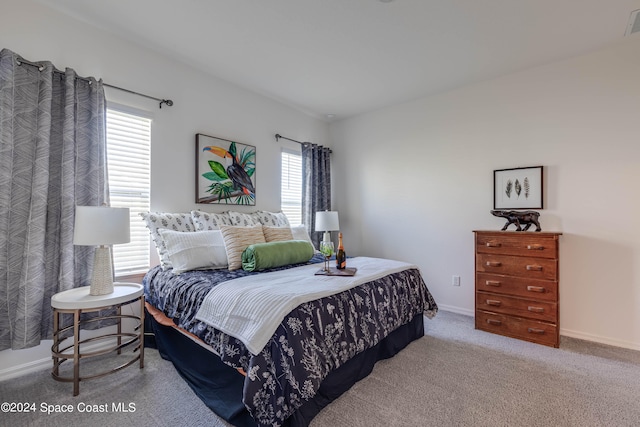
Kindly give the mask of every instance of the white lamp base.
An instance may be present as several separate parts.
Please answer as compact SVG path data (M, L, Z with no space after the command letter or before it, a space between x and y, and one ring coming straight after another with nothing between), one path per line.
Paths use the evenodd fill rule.
M92 280L90 287L90 295L103 295L112 293L114 291L112 265L110 248L107 246L98 246L95 251Z
M331 236L330 231L325 231L323 235L323 241L327 242L331 241Z

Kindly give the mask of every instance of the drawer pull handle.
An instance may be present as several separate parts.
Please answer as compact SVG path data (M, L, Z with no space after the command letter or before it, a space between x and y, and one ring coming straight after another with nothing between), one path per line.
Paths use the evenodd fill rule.
M486 280L486 286L499 287L501 286L501 282L500 281L496 281Z
M487 323L493 325L501 325L501 321L496 319L487 319Z
M486 245L486 247L501 247L501 243L495 242L487 242Z
M527 286L527 291L532 292L544 293L546 292L546 288L537 286Z
M544 313L545 310L542 307L528 306L528 311L538 313Z
M528 332L531 333L539 334L543 334L546 332L542 329L534 328L528 328Z
M493 267L498 267L502 265L502 263L501 262L491 261L487 261L486 264L486 266Z
M530 250L544 250L545 248L544 246L535 244L531 244L533 245L527 245L527 249Z
M499 306L501 305L501 301L497 300L486 300L486 304L492 306Z
M526 268L527 271L542 271L543 269L544 268L540 265L527 265Z

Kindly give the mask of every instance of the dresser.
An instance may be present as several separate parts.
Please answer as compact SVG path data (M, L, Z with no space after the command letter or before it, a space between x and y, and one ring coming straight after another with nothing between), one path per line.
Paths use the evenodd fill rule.
M475 328L481 330L558 348L560 322L559 313L559 237L562 233L548 232L475 231Z

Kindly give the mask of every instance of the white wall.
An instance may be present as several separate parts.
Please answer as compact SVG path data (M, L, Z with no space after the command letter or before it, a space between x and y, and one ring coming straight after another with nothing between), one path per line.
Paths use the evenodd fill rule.
M178 62L67 18L30 0L4 0L0 17L0 47L8 48L31 60L51 60L58 68L73 67L80 75L102 77L105 82L176 102L174 107L158 109L156 102L108 89L107 99L151 111L153 115L152 182L152 211L184 211L197 208L213 211L226 208L194 204L194 135L200 132L257 146L257 207L238 210L276 210L279 206L279 147L273 137L274 133L333 146L334 209L339 210L347 252L409 260L419 265L440 306L473 314L473 229L499 229L504 223L491 216L493 169L545 164L546 199L541 218L543 229L564 232L561 242L561 333L640 350L640 224L640 200L636 187L640 182L638 124L640 109L640 40L636 37L606 50L497 79L333 124L330 138L326 124L283 105L204 74ZM15 365L48 359L50 342L30 351L0 351L0 377ZM462 287L450 286L453 273L462 276Z
M223 211L231 208L242 211L267 210L280 210L280 152L282 146L299 147L282 140L277 143L274 137L276 133L298 140L309 140L329 146L327 124L273 100L261 96L205 74L172 59L135 45L57 13L31 0L4 0L0 17L0 48L7 48L32 61L49 60L59 69L74 68L79 75L101 77L107 83L160 98L171 98L175 106L158 109L158 102L107 88L107 100L147 110L153 114L152 135L151 210L184 212L197 208L208 211ZM195 133L204 133L256 146L256 207L195 205ZM49 342L35 350L13 352L9 350L0 352L0 374L15 364L49 356ZM154 252L154 263L158 259Z
M632 348L640 349L640 139L640 38L636 37L597 52L515 74L331 124L336 185L340 188L334 208L339 210L347 253L403 259L417 263L440 306L472 315L474 308L474 243L472 229L500 229L505 222L490 215L493 197L493 169L545 165L545 209L540 212L543 231L562 231L560 257L561 334ZM461 275L461 287L451 286L451 275Z

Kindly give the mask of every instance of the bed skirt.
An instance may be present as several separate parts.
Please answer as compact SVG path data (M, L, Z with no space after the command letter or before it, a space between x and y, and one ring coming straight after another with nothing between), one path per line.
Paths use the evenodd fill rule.
M157 348L162 358L171 361L178 372L203 402L220 417L237 427L257 426L242 402L244 376L235 369L223 363L218 356L203 347L174 327L161 325L150 315L145 315L145 347ZM422 314L418 314L408 323L396 329L375 346L359 354L328 375L323 381L315 397L304 403L287 421L285 426L294 427L308 426L312 419L326 406L350 388L353 384L369 375L377 361L392 357L413 341L424 336L424 318Z

